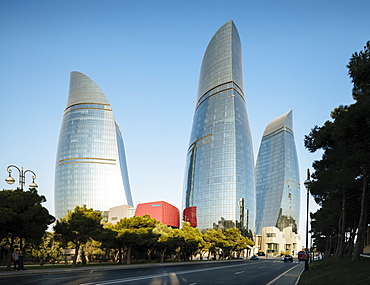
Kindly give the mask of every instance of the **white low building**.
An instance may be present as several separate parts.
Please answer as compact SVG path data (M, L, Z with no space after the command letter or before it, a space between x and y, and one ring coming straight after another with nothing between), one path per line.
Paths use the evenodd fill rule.
M280 256L278 255L284 254L297 255L302 248L302 243L300 235L293 232L291 227L287 227L280 231L279 228L270 226L272 227L266 227L262 228L262 235L256 237L256 242L259 247L259 251L269 255Z
M119 206L113 207L109 209L108 220L109 223L115 224L124 218L129 218L133 216L136 208L128 205L121 205Z

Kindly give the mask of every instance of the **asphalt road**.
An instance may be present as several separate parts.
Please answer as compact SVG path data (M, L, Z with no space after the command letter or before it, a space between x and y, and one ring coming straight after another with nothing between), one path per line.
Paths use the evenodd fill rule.
M256 261L244 260L231 261L201 262L175 263L167 264L138 265L87 267L81 268L59 269L32 270L17 272L1 272L0 277L0 284L34 285L99 285L117 284L152 285L175 285L179 284L196 285L224 284L231 285L236 284L271 285L285 284L283 285L295 284L299 275L303 271L304 264L296 262L290 263L285 263L278 259L261 259Z

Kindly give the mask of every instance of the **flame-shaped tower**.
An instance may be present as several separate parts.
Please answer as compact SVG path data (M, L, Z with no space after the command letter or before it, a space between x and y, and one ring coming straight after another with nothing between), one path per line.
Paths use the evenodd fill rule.
M122 205L133 205L129 181L124 146L122 136L118 126L115 121L110 104L103 92L89 77L79 72L72 72L70 78L69 96L63 118L59 139L56 162L55 177L55 212L58 219L64 217L68 210L72 210L77 206L85 205L90 208L104 212L115 206Z
M256 172L256 186L257 204L258 208L256 224L256 231L259 236L262 232L262 228L273 226L279 228L282 232L285 227L291 227L293 232L297 233L299 224L300 206L300 184L298 158L294 139L293 126L293 112L290 111L285 114L275 119L268 124L264 132L261 143L257 159Z
M236 226L244 235L253 235L255 220L255 202L254 161L251 134L246 106L246 101L243 89L242 54L241 44L238 32L232 20L230 20L217 31L211 40L205 52L200 73L196 106L187 157L184 185L183 204L184 208L195 206L197 210L198 229L219 228L230 228Z

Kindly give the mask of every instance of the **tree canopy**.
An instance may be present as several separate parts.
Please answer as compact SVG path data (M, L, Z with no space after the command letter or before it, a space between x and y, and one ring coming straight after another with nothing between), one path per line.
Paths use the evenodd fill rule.
M111 227L112 230L117 232L117 237L120 254L126 252L125 256L127 264L131 264L131 252L133 247L147 250L152 246L154 241L157 239L157 235L153 233L153 229L155 228L158 223L155 219L150 218L149 214L144 216L134 216L130 218L125 218L121 219L118 223ZM120 262L122 260L120 256Z
M72 265L75 267L80 247L90 240L90 239L99 240L103 237L103 226L101 223L102 217L100 212L96 211L95 212L92 208L88 209L85 205L81 207L77 205L73 212L69 212L65 218L59 219L54 227L55 237L66 245L70 242L74 244L75 249L75 253Z
M322 159L314 162L313 182L310 186L310 192L322 207L313 217L312 230L317 237L325 236L327 240L325 250L328 254L331 252L329 240L334 239L335 246L334 253L337 258L343 256L346 241L348 244L347 249L353 250L353 260L357 260L362 249L365 229L369 219L369 197L368 193L370 165L370 42L366 43L363 51L353 54L348 65L349 75L353 82L352 97L356 102L348 106L340 106L334 109L331 114L332 121L328 121L321 127L315 126L305 138L305 146L310 152L323 151ZM329 225L324 223L330 214ZM332 218L338 219L333 226ZM352 245L356 239L356 245ZM351 238L345 240L346 236Z
M50 215L47 209L40 204L46 202L46 198L38 193L36 189L33 188L26 191L20 189L12 190L6 190L0 191L0 240L5 240L9 251L13 250L15 240L18 239L20 248L23 251L23 239L27 242L36 244L40 242L49 225L53 223L56 219L51 215Z

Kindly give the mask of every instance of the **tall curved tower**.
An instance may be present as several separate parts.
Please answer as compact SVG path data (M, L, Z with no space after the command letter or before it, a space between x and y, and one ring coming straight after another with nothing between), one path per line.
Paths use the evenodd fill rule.
M184 183L183 208L196 206L198 227L200 229L237 227L245 234L251 235L254 231L255 219L255 200L254 163L252 142L243 87L242 56L241 44L238 32L232 20L230 20L217 31L211 40L205 52L200 73L196 106L187 157Z
M127 204L133 206L123 142L121 133L115 121L110 104L103 92L89 77L79 72L71 72L69 94L62 122L57 152L55 175L55 212L58 219L64 217L68 210L72 210L77 206L85 205L89 208L101 211L107 211L112 207Z
M277 118L268 124L264 132L261 143L257 159L256 172L256 178L257 210L256 230L257 234L261 234L263 227L275 226L282 231L285 227L292 227L293 232L297 233L299 224L300 206L300 191L298 158L294 139L292 110Z

